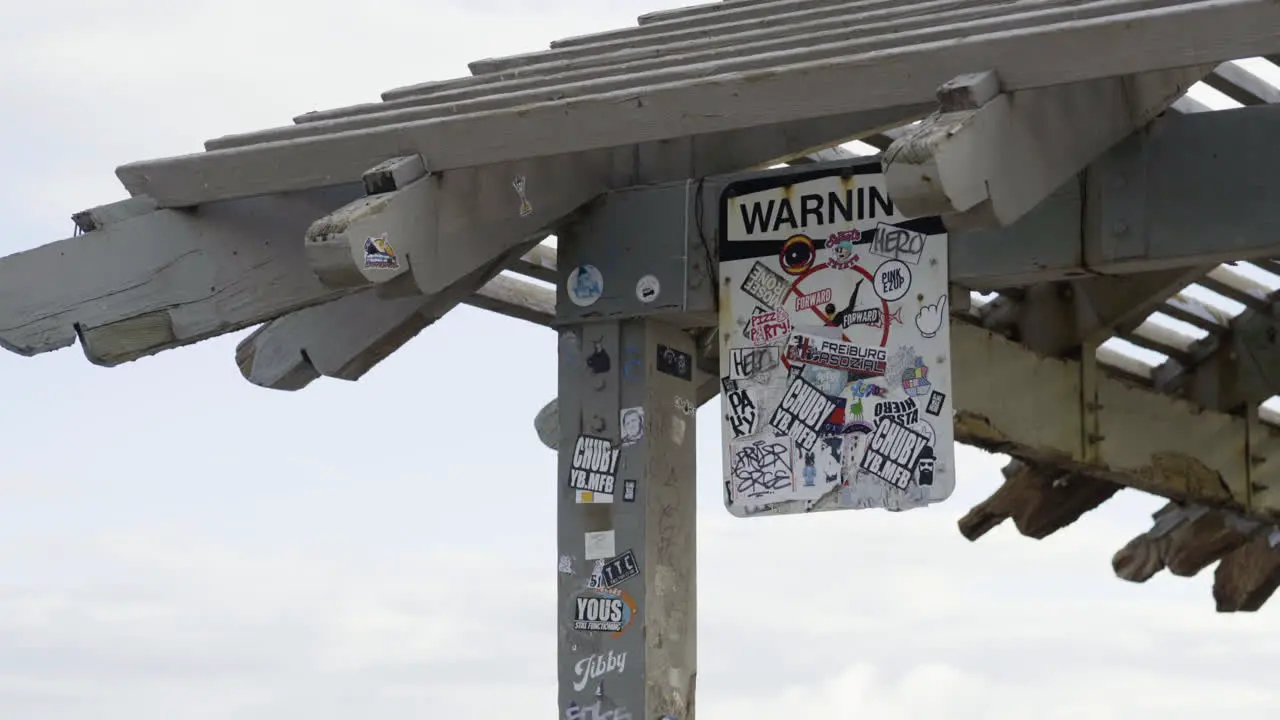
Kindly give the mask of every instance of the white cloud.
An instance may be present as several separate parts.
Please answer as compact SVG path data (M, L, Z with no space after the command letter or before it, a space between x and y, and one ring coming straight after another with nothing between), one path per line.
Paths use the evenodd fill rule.
M530 419L554 391L554 335L544 330L461 307L356 384L323 380L300 394L273 393L244 384L231 359L237 335L108 370L92 366L74 349L32 359L0 354L0 457L0 718L6 720L329 719L550 717L555 705L554 457L536 442ZM718 434L713 410L701 414L699 707L702 720L806 717L952 720L1022 718L1205 718L1217 710L1242 720L1273 715L1276 615L1215 616L1206 577L1125 585L1110 574L1110 554L1145 526L1156 501L1128 492L1053 538L1033 543L1005 526L973 545L959 537L954 520L997 484L999 459L962 449L958 495L945 506L899 514L863 512L776 519L733 520L720 508ZM307 110L373 100L392 86L459 75L468 60L535 49L553 38L622 26L640 13L681 1L514 3L189 2L49 0L0 8L0 253L16 252L67 234L71 212L123 196L111 170L121 162L197 150L205 138L280 124Z

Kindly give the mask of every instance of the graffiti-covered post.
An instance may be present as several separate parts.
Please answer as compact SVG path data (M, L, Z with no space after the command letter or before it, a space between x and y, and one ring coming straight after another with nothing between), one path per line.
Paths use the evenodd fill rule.
M558 389L558 599L559 706L564 720L692 720L696 669L695 498L695 446L698 385L708 379L695 367L696 343L686 328L715 321L707 248L688 230L694 219L684 214L645 211L655 197L645 190L611 193L577 224L560 232L557 316L560 323ZM697 190L680 182L672 191L693 193Z
M685 719L695 670L694 578L695 428L692 403L693 343L688 334L654 321L634 320L580 325L562 330L559 367L560 419L559 476L564 480L558 489L560 707L566 708L565 720L638 720L666 715Z

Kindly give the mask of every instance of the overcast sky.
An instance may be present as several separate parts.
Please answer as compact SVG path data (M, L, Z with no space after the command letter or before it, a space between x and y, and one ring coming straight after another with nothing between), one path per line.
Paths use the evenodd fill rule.
M537 443L531 418L555 391L555 336L549 330L462 307L428 330L357 384L326 379L292 395L252 387L240 377L232 357L241 333L108 370L90 365L76 348L30 359L1 353L0 514L0 720L354 720L552 718L555 711L554 454ZM773 519L734 519L719 496L720 434L714 404L699 413L699 720L774 720L778 718L973 719L1273 718L1280 703L1276 608L1234 617L1214 614L1209 571L1190 581L1161 575L1140 587L1113 578L1110 555L1148 523L1159 502L1127 491L1058 536L1036 543L1005 526L973 545L958 535L955 520L998 486L1003 458L959 448L957 492L942 506L899 514L865 511ZM320 0L46 0L3 4L0 22L0 256L70 235L70 213L125 197L112 172L127 161L197 151L206 138L282 124L300 112L374 100L386 88L465 74L468 60L539 49L554 38L623 26L675 0L403 1L358 4Z

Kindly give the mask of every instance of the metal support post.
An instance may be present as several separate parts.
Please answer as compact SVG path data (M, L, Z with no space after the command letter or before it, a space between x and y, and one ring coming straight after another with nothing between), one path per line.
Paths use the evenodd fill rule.
M566 720L693 720L696 671L695 456L694 339L678 328L647 318L563 326L559 352L558 565L558 672L560 717Z

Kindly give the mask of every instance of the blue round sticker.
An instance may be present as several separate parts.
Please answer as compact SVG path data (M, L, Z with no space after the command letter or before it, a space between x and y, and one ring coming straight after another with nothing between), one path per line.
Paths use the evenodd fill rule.
M577 306L586 307L595 303L601 296L603 292L603 277L599 270L593 265L580 265L570 272L567 282L567 290L570 300Z

